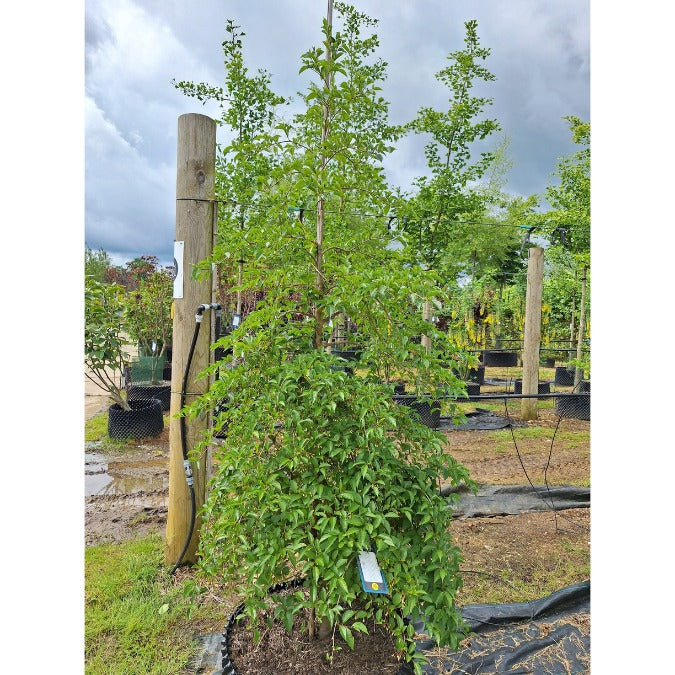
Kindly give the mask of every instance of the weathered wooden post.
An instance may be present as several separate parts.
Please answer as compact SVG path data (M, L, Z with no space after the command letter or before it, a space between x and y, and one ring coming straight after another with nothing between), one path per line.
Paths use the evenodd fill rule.
M190 528L192 514L191 501L183 460L180 421L175 415L180 411L184 372L195 330L198 305L212 303L212 280L206 276L198 281L193 278L194 267L212 254L215 198L216 125L214 119L200 114L185 114L178 117L175 249L175 255L178 266L174 289L174 302L170 420L169 502L167 519L165 556L167 564L176 564L183 550ZM193 354L185 395L185 403L189 404L208 389L208 379L194 379L209 363L212 312L208 311L203 314L198 338ZM192 463L196 510L204 503L207 469L205 456ZM188 421L186 438L188 452L192 450L208 423L208 419L195 418ZM199 536L200 521L197 517L189 545L182 559L182 563L194 563Z
M582 281L580 307L579 328L577 343L576 360L579 365L583 353L583 344L585 329L586 293L587 295L587 267L584 265L582 272ZM574 384L574 390L579 392L579 386L583 378L583 369L577 364L575 371Z
M541 331L543 270L544 251L542 247L530 247L529 252L526 297L525 326L523 358L522 394L538 394L539 370L539 355ZM522 398L521 403L521 416L523 420L533 420L538 418L536 398Z

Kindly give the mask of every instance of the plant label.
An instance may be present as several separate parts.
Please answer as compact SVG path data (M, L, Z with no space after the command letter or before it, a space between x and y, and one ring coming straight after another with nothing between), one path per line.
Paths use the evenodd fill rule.
M183 298L183 282L184 276L183 272L184 252L184 241L174 241L173 292L173 299L179 299Z
M357 562L363 589L369 593L388 594L388 588L383 574L379 566L375 553L367 551L360 553Z

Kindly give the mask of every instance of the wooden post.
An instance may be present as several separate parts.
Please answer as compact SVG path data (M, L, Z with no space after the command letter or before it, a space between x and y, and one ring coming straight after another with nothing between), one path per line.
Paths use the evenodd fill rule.
M183 549L189 530L191 518L191 500L183 462L180 421L176 416L180 409L184 372L195 330L198 305L212 302L212 280L206 275L198 281L192 279L195 266L209 257L212 251L215 198L216 125L214 120L201 114L185 114L178 117L176 204L176 242L183 242L182 289L174 289L174 306L170 419L169 501L167 518L165 555L167 564L175 564ZM194 379L209 364L212 310L203 313L198 340L193 354L185 400L188 405L208 388L208 378ZM198 462L192 462L196 508L200 508L205 498L206 457L200 457ZM205 417L187 420L187 450L191 451L209 422ZM183 563L195 563L201 521L197 518L190 543L182 560Z
M522 390L523 394L537 394L539 379L539 354L541 330L543 271L544 250L539 247L530 247L529 252L526 298L523 362ZM523 420L533 420L538 418L537 407L538 400L535 398L521 399L521 416Z
M582 351L585 328L585 312L587 285L587 267L584 265L582 272L582 282L580 306L579 329L578 335L576 357L578 363L582 357ZM579 386L583 376L583 370L578 364L575 370L574 385L574 390L579 392Z
M576 297L575 295L576 289L574 289L572 297L572 304L570 324L570 335L569 344L568 363L572 361L574 353L575 313L576 311L576 303L575 305ZM575 287L576 285L577 274L575 270Z

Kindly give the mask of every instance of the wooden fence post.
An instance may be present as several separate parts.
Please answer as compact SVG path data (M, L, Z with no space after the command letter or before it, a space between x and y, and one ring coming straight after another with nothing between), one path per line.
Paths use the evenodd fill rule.
M538 394L539 372L539 355L541 331L543 272L544 249L539 247L530 247L529 253L527 281L524 344L522 361L523 359L522 394ZM534 398L522 398L521 403L521 416L523 420L533 420L538 418L537 406L538 400Z
M198 281L192 278L195 266L211 256L213 243L213 217L215 206L216 125L214 120L202 114L185 114L178 117L175 242L182 242L182 264L174 288L174 305L169 443L170 447L169 476L169 495L165 555L167 564L175 564L183 550L189 531L191 519L191 500L183 462L180 422L176 415L180 409L184 373L196 324L196 315L199 305L212 302L212 279L206 274ZM204 312L187 382L185 403L189 404L208 389L208 378L194 379L209 364L212 312ZM196 510L204 503L207 471L205 452L198 462L192 462ZM210 422L204 417L187 420L187 448L190 452ZM181 563L195 563L201 521L197 518L189 545Z
M582 282L580 306L579 329L578 335L576 357L578 363L582 359L583 351L583 345L585 329L586 296L587 294L587 267L584 265L582 272ZM574 386L574 391L579 391L579 386L583 378L584 373L580 365L577 365L575 369Z

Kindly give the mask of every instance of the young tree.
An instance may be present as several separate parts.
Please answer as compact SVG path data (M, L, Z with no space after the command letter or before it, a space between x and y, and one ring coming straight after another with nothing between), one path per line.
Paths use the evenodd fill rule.
M442 436L415 420L407 408L394 404L386 375L393 367L423 396L437 395L439 386L453 396L464 391L453 374L412 340L425 325L413 307L438 294L438 278L417 266L406 266L401 252L391 250L385 219L372 217L386 212L390 197L382 167L382 156L391 150L400 130L387 122L388 104L378 93L386 64L371 58L378 45L376 35L360 36L376 22L343 3L336 3L342 28L334 30L330 0L321 45L303 54L301 70L314 77L302 99L306 108L289 123L280 123L278 138L265 134L264 145L277 155L268 172L255 178L266 215L244 233L246 263L241 288L265 291L264 299L219 346L232 349L239 365L217 364L220 376L192 413L225 403L215 429L227 426L228 434L219 451L218 466L205 508L201 544L201 567L205 572L244 582L246 614L253 623L269 600L266 588L293 575L306 576L307 596L300 590L281 599L277 614L288 627L294 614L305 611L308 634L325 639L334 629L353 647L354 631L366 632L372 621L388 623L398 647L413 659L412 626L403 624L403 616L423 612L431 635L454 648L461 638L461 618L453 602L460 584L458 551L449 532L450 511L437 489L438 478L469 482L468 472L442 450ZM344 373L344 362L328 350L338 322L347 316L357 327L362 353L357 376ZM391 590L386 602L361 590L356 562L360 551L375 551ZM221 260L240 240L224 232L224 245L216 255Z
M478 160L472 162L471 151L474 142L486 138L501 127L495 119L477 119L492 102L490 98L473 95L473 89L477 83L494 81L495 77L482 64L490 54L490 50L480 46L476 20L465 22L465 48L448 54L449 65L435 75L450 91L448 111L440 112L428 107L422 107L415 119L407 127L416 133L431 136L424 149L431 177L423 176L415 181L416 193L409 203L401 226L408 236L409 246L419 263L429 268L436 266L453 244L464 239L475 228L458 227L457 221L478 219L485 214L487 201L481 191L472 187L483 176L495 159L493 153L481 152Z
M424 106L407 128L417 133L428 135L430 139L425 146L425 154L432 177L422 176L415 181L416 194L403 208L404 215L399 226L405 235L404 239L412 259L427 269L438 269L442 260L462 259L453 249L457 242L466 241L468 232L474 228L458 221L481 220L487 205L484 195L471 187L486 171L495 158L491 153L483 152L477 161L471 162L471 146L477 140L483 140L500 127L495 119L476 120L492 102L490 98L472 95L476 83L494 81L494 76L482 64L490 54L490 49L481 47L477 32L477 22L472 20L465 23L465 48L448 54L449 65L435 75L449 89L449 108L444 113ZM427 300L423 312L425 319L431 320L431 305ZM426 333L423 342L428 350L432 344Z

